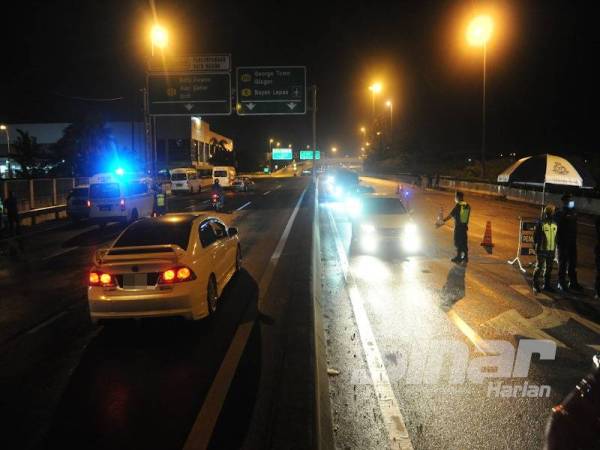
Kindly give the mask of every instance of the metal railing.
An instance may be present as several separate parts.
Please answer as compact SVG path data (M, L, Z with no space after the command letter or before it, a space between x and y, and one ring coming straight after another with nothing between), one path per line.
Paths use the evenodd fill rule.
M21 179L0 181L0 191L3 199L7 198L11 191L16 199L20 218L22 219L29 220L31 224L35 224L39 216L53 215L56 219L60 213L66 209L67 198L70 191L77 184L74 178L44 178L27 180Z

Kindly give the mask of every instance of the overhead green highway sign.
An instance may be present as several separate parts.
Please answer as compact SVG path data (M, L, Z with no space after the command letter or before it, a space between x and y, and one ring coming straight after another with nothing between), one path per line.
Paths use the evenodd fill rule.
M148 102L149 114L155 116L183 116L200 115L204 116L217 115L231 115L231 81L229 73L187 72L183 73L150 73L147 80L148 92Z
M237 103L236 110L239 115L301 115L306 113L306 68L302 66L279 67L274 66L270 67L237 67Z
M292 160L293 158L293 152L291 148L273 148L272 153L272 160Z
M302 160L312 160L313 158L313 151L311 150L301 150L299 156L301 161ZM315 159L319 160L320 158L320 152L318 149L316 152Z

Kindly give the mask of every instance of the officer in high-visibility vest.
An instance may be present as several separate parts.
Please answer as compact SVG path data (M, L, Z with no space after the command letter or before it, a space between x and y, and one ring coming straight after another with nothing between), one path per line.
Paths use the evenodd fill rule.
M166 214L167 210L166 205L166 195L164 191L164 185L158 185L155 190L156 193L155 198L155 211L156 215L162 215Z
M456 204L447 217L443 219L443 224L453 218L454 220L454 244L458 255L450 260L456 263L468 263L468 239L467 235L471 209L469 204L464 201L464 194L458 190L455 195L455 200Z
M543 274L544 280L544 284L543 289L549 292L555 292L550 283L551 273L554 260L557 243L557 236L558 226L555 219L555 205L549 204L543 209L542 217L536 226L534 232L534 248L536 253L537 261L533 276L533 289L534 293L539 293L543 287L540 284L540 278Z

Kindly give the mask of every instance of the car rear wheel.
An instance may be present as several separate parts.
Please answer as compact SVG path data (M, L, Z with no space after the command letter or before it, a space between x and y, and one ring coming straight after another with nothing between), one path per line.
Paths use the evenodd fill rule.
M209 315L213 315L216 311L218 299L218 293L215 278L211 275L208 283L207 292L207 302Z

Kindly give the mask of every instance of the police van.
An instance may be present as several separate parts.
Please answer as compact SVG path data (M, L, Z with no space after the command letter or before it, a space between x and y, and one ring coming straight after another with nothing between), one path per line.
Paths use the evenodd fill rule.
M180 192L192 193L201 191L201 181L195 168L177 168L170 170L171 188L171 193L182 193Z
M212 173L213 181L217 179L219 180L219 184L223 187L231 187L236 177L236 171L235 167L231 166L215 166Z
M151 179L143 176L126 175L121 170L114 173L105 173L97 174L90 178L89 185L89 195L88 204L90 221L104 226L109 222L131 222L140 217L151 217L154 209L154 193Z

